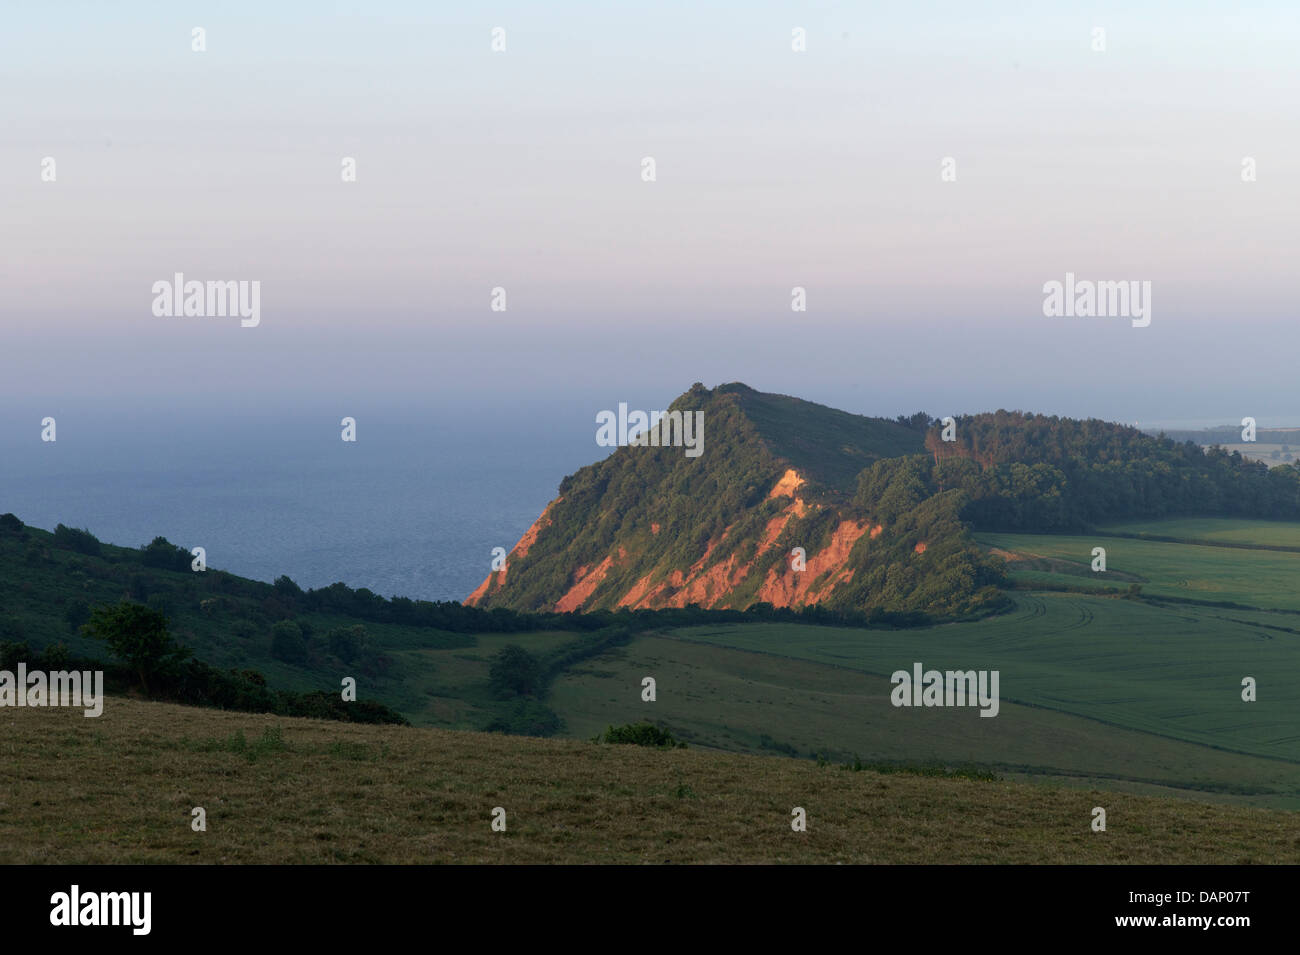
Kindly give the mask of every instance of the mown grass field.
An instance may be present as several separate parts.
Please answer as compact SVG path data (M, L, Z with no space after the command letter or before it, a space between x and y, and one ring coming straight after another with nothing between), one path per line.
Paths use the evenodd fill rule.
M1261 608L1300 611L1300 552L1213 546L1132 539L1102 535L1072 536L1005 534L981 534L980 542L1021 558L1007 561L1011 577L1046 583L1121 588L1140 582L1143 595L1189 598L1202 601L1231 602ZM1106 549L1106 572L1091 571L1092 551L1095 546ZM1263 536L1280 541L1293 540L1277 528L1265 528ZM1209 532L1239 538L1247 530L1224 528ZM1180 526L1150 532L1170 535L1195 528Z
M1106 525L1102 531L1126 534L1148 534L1157 536L1241 544L1292 547L1300 549L1300 524L1292 522L1219 518L1185 518L1172 520L1131 522Z
M367 726L267 717L112 698L98 720L67 709L0 710L0 754L9 770L0 798L0 862L9 863L838 863L1300 863L1300 816L1291 813L1160 799L1122 793L845 770L787 758L725 754L692 748L672 751L417 728ZM1107 809L1107 832L1095 834L1089 826L1095 805ZM807 811L808 831L791 830L791 810L798 805ZM191 831L192 808L207 810L207 832ZM506 832L491 831L491 813L498 806L506 810Z
M561 678L550 699L574 735L588 738L608 726L646 719L660 723L694 744L744 752L771 752L810 758L821 753L832 759L987 768L1006 777L1184 796L1215 801L1300 808L1300 763L1221 748L1113 722L1059 707L1010 701L1008 687L1028 670L1003 667L1001 708L997 718L981 718L975 709L909 709L890 706L886 656L908 648L878 646L879 663L863 650L861 632L850 632L828 642L822 627L812 634L773 629L761 634L703 629L659 637L644 637ZM736 648L730 644L743 641L758 646L801 641L798 658ZM932 642L919 659L928 666L950 658L948 650ZM642 677L655 676L658 693L654 704L640 700ZM1068 663L1052 677L1068 693L1080 688L1061 676Z

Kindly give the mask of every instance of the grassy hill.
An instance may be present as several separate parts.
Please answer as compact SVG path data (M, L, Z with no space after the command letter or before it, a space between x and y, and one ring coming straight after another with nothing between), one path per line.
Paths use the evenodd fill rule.
M928 468L923 441L929 418L919 414L905 423L854 415L787 396L764 394L736 382L710 390L698 384L673 402L669 412L703 416L705 440L702 454L690 458L658 436L651 446L627 446L563 479L558 495L510 553L505 568L492 573L466 601L480 606L530 611L681 607L746 608L759 603L782 607L822 606L840 610L967 614L987 611L995 605L996 569L967 538L957 513L965 499L920 487L912 474L889 473L866 494L861 479L887 463L903 461ZM805 559L800 567L792 561L797 548Z
M487 686L490 656L525 633L537 654L561 653L585 642L601 623L591 618L562 630L563 621L520 617L505 611L490 615L451 604L381 599L367 591L353 591L340 584L305 594L285 577L270 585L214 569L190 571L188 555L168 545L153 548L168 564L151 561L146 549L123 548L100 542L86 532L57 533L0 523L0 644L23 644L36 651L62 644L75 657L109 659L105 645L79 634L92 606L107 605L126 599L144 603L166 614L172 635L199 659L221 670L254 670L264 675L269 687L300 692L325 691L337 695L343 676L357 680L358 699L378 701L400 710L416 723L480 729L509 717L515 704L496 699ZM273 653L275 627L290 622L302 636L302 654L291 659ZM357 638L344 649L334 645L330 636L340 633ZM394 622L404 616L416 622Z
M760 438L778 459L796 464L813 481L849 493L855 489L857 474L877 460L924 452L924 430L894 421L849 413L794 397L760 392L742 383L718 385L713 394L732 398Z
M893 421L854 415L788 396L761 393L739 382L709 389L698 383L671 404L670 414L701 419L705 440L691 457L670 443L663 424L646 432L652 440L629 445L563 479L558 494L498 568L466 599L474 605L532 611L681 607L746 608L756 604L969 617L998 608L999 566L974 545L969 532L1083 532L1107 521L1199 516L1300 520L1300 467L1272 468L1231 453L1157 438L1120 424L1005 411L959 416L946 426L922 413Z
M0 795L0 862L84 864L175 863L981 863L1300 863L1300 818L1296 814L1019 783L858 771L784 758L721 754L692 748L669 750L412 728L363 726L265 717L113 698L95 721L68 710L22 709L1 711L0 755L15 769ZM794 806L807 810L808 831L795 833L789 824ZM1107 831L1095 834L1089 826L1096 805L1107 810ZM207 810L207 832L190 829L194 806ZM491 831L493 808L506 809L506 832Z

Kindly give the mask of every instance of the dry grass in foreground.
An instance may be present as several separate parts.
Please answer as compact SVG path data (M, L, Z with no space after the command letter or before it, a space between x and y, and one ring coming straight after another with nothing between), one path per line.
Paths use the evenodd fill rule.
M0 751L7 777L0 793L0 861L7 863L837 863L1300 863L1300 814L1210 805L1179 800L970 780L854 772L787 758L734 755L693 749L668 751L473 733L298 720L108 698L102 718L85 720L80 710L10 709L0 710ZM1106 807L1108 832L1091 832L1092 807ZM791 809L807 810L808 832L791 831ZM206 808L207 832L191 831L191 809ZM507 831L491 831L491 812L500 805L507 813Z

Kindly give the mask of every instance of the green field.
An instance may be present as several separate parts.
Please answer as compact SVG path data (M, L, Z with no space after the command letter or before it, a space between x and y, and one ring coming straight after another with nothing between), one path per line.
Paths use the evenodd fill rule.
M1106 525L1102 531L1118 534L1143 534L1176 538L1238 544L1289 547L1300 550L1300 524L1292 522L1219 518L1190 518L1159 521L1144 521Z
M1017 590L1015 612L973 622L894 632L767 623L691 628L640 638L567 673L557 682L550 701L576 735L591 735L606 725L651 718L700 745L747 751L988 767L1005 775L1300 809L1300 597L1291 586L1300 576L1300 554L1094 536L980 535L986 545L1033 556L1038 569L1012 576L1072 587L1092 584L1124 590L1140 579L1141 597ZM1000 671L1001 713L993 719L979 717L977 709L895 708L889 702L889 674L919 661L928 668ZM1222 535L1234 544L1300 540L1300 528L1268 522L1176 521L1141 525L1146 533L1172 537ZM1090 573L1091 547L1107 548L1108 574ZM1262 610L1163 601L1150 596L1237 603ZM657 679L657 701L642 703L639 686L646 675ZM1258 701L1242 701L1242 678L1258 680Z
M1078 536L1005 534L978 534L979 542L1020 559L1007 559L1011 578L1050 584L1127 589L1132 583L1140 583L1142 595L1182 598L1211 602L1230 602L1252 607L1300 612L1300 552L1143 540L1097 534ZM1172 537L1200 530L1238 544L1300 540L1296 525L1275 525L1270 522L1241 522L1261 527L1228 526L1234 522L1215 522L1218 527L1206 527L1209 521L1142 524L1148 533ZM1106 572L1091 571L1092 549L1099 546L1106 550Z

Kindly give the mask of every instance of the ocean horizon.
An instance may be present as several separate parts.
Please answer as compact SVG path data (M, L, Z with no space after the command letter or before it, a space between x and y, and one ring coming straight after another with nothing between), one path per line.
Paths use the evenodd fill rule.
M227 416L215 413L121 417L81 411L56 415L57 441L42 444L35 416L8 417L0 431L0 512L12 512L31 526L52 530L57 523L87 529L108 544L138 548L159 535L184 548L204 546L209 567L268 582L283 574L308 589L340 582L384 595L431 600L462 600L488 575L493 547L511 548L555 495L562 477L608 453L594 444L594 427L569 427L574 416L563 415L548 430L529 420L488 416L476 424L455 416L387 410L356 414L358 442L341 441L341 415L292 413Z

